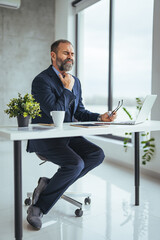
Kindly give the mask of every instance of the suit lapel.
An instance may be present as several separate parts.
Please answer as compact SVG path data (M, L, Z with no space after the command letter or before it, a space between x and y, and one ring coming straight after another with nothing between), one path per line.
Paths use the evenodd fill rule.
M75 83L73 87L73 93L76 98L75 97L74 104L74 108L73 113L75 113L78 103L79 96L79 92L76 90L78 90L77 87L78 89L77 84L77 79L73 76L75 80Z
M61 87L64 87L61 81L55 72L52 67L52 65L50 65L50 66L47 70L48 74L53 80L56 84L58 87L59 85L59 83Z
M55 72L52 67L52 65L50 65L50 66L47 70L48 74L57 86L59 88L62 90L63 87L64 89L64 87L61 81ZM79 96L79 92L77 88L77 79L73 76L75 80L75 83L73 87L73 93L76 97L75 101L73 103L73 115L75 112L77 107Z

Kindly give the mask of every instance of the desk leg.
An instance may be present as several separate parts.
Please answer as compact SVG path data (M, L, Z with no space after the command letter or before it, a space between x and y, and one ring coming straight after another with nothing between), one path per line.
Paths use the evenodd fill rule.
M14 141L14 209L15 207L14 212L15 232L15 239L18 240L22 240L22 179L21 154L21 141Z
M135 132L135 147L134 145L135 151L134 159L135 163L134 161L135 171L134 169L135 173L135 205L137 205L138 207L139 203L139 193L140 177L140 164L139 149L139 132Z

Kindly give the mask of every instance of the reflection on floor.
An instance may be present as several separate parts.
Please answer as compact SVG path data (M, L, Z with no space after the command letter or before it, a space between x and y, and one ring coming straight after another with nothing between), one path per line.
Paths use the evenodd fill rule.
M43 228L39 231L35 231L27 224L26 217L27 206L23 206L23 230L24 228L23 239L27 240L93 240L160 240L160 234L160 180L153 179L143 176L141 178L140 204L139 208L134 206L134 189L133 172L111 163L106 163L106 162L83 178L78 181L68 190L74 192L78 191L81 192L92 192L91 200L92 199L91 205L84 206L84 212L83 216L79 218L74 216L75 207L61 199L43 219ZM14 239L13 212L13 199L9 198L10 202L6 204L7 198L1 198L0 217L0 239L5 240L10 240ZM11 185L9 185L7 191L10 191ZM24 197L26 193L23 193L23 199ZM8 194L5 190L4 194Z

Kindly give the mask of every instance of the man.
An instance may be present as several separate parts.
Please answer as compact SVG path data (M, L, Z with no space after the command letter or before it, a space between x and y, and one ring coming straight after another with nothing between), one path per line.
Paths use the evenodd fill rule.
M34 152L40 157L52 162L60 166L60 167L50 180L44 177L39 179L38 185L33 194L32 200L32 204L28 209L27 222L37 229L40 229L42 225L41 217L46 214L63 194L69 186L75 182L79 178L85 175L89 171L103 162L104 154L101 148L88 141L82 137L68 137L64 138L32 140L28 141L27 151ZM74 63L74 50L72 44L66 40L58 40L51 45L51 57L52 65L34 78L32 85L32 93L36 101L40 103L42 118L38 117L32 120L32 123L53 123L50 112L54 110L65 110L65 117L64 122L72 122L76 120L81 121L113 121L116 116L115 112L111 117L107 112L101 115L97 113L93 113L85 109L82 101L80 80L76 77L66 72L71 70Z

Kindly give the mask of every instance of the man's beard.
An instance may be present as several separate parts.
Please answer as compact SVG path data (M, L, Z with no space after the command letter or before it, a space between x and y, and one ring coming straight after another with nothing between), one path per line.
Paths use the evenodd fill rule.
M56 63L60 71L70 71L72 69L73 63L74 63L72 59L67 59L63 61L59 58L57 56Z

